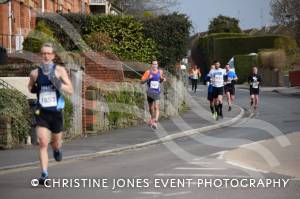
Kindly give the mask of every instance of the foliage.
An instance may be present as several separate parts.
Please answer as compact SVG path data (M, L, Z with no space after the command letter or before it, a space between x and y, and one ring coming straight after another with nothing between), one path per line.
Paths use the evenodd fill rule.
M231 58L236 55L240 55L252 53L257 53L261 49L284 49L295 48L297 45L295 41L293 39L281 36L259 36L255 37L249 36L251 37L244 37L224 38L220 38L215 40L214 45L214 55L216 59L220 60L223 64L227 63L230 59Z
M271 50L261 50L258 54L258 62L260 66L264 68L273 69L277 68L278 69L282 69L286 66L287 62L287 57L285 51L281 49L273 49Z
M142 24L143 22L145 28L144 30L146 37L153 39L156 42L158 51L157 58L160 63L161 67L169 67L175 65L175 63L185 57L188 50L189 33L192 26L191 22L186 15L182 14L175 13L168 15L164 15L156 17L149 17L142 19Z
M73 105L71 101L68 97L64 97L65 101L65 107L63 111L64 113L64 131L69 131L71 129L72 125L74 109Z
M215 50L214 45L216 39L221 38L241 37L245 37L249 36L247 34L239 33L214 33L216 34L211 34L207 36L203 37L201 37L196 41L192 47L192 52L191 54L192 58L196 65L197 65L201 68L204 73L205 74L209 72L210 66L215 59L217 59L214 54Z
M108 51L110 50L110 46L112 41L110 37L106 34L102 32L95 32L90 35L87 36L86 41L89 46L94 50L99 52L102 51Z
M25 39L23 43L23 49L28 51L36 53L40 52L41 47L43 43L47 42L51 42L56 43L56 41L54 38L54 34L53 32L47 25L44 21L39 21L36 26L35 30L31 31L27 37Z
M234 57L235 61L235 68L237 75L239 79L238 78L238 83L242 84L243 83L247 82L247 77L248 79L249 74L251 74L251 70L252 66L257 65L257 56L247 55L238 55Z
M127 16L114 16L110 15L106 16L102 15L94 15L88 17L87 26L84 33L88 35L97 32L103 32L107 34L112 40L111 49L113 53L122 58L126 60L135 60L143 62L147 62L151 61L151 59L155 52L155 42L151 39L145 37L144 32L144 28L142 24L136 21L133 17Z
M77 50L86 51L90 49L88 47L82 39L83 38L87 39L88 44L92 34L95 37L96 32L100 32L107 35L111 40L110 47L109 49L115 54L121 58L127 60L137 60L143 62L149 62L155 53L155 44L153 40L145 37L143 25L132 17L128 16L98 15L93 15L71 14L62 14L64 26L55 22L58 20L56 15L39 18L47 24L55 31L55 36L66 50L73 51L71 50L79 51ZM79 33L81 37L77 37Z
M27 100L25 96L18 91L17 90L9 89L0 89L0 115L3 117L11 118L12 120L12 130L13 136L15 139L22 140L26 138L29 132L30 128L30 116L29 105Z
M210 22L209 29L209 33L240 33L242 32L239 26L239 20L234 18L228 17L227 16L219 15L219 16L215 18Z
M277 24L283 25L288 27L293 31L298 44L300 47L300 1L298 0L272 0L270 4L271 4L271 15L273 16L274 20Z

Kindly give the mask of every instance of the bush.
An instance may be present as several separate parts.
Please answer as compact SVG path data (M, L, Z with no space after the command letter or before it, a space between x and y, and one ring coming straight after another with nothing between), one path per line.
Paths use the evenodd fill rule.
M226 64L230 59L231 58L236 55L240 55L252 53L258 53L260 49L287 49L291 47L296 47L297 44L296 44L295 40L286 37L280 36L258 36L254 37L250 36L251 37L243 37L223 38L219 38L214 41L214 52L215 58L221 61L221 63Z
M209 70L212 63L215 59L217 59L213 52L215 52L214 45L216 39L221 38L241 37L246 37L249 35L242 33L214 33L216 34L211 34L207 36L199 38L198 42L195 42L194 46L192 48L192 58L195 63L196 64L200 67L201 67L205 75Z
M261 67L269 69L276 69L274 68L282 69L286 67L287 63L287 59L286 54L284 50L272 49L274 50L263 50L258 53L258 62Z
M209 33L240 33L242 32L239 26L239 20L237 19L225 16L219 15L219 16L215 18L210 22L209 29Z
M174 13L169 15L164 15L156 17L147 17L141 20L144 25L144 32L147 37L152 39L156 42L158 51L157 58L161 66L165 67L169 66L174 67L175 64L187 55L190 30L192 26L190 21L187 16L183 14Z
M64 131L68 131L67 132L71 129L73 120L73 105L71 101L68 97L64 97L65 101L64 116Z
M25 96L18 91L17 90L7 89L0 89L0 115L8 118L12 118L12 128L13 138L19 142L20 141L24 140L27 136L29 132L30 128L30 111L28 102Z
M56 40L55 40L53 31L50 29L44 21L39 21L36 26L35 30L30 32L28 36L25 39L23 43L23 49L31 52L38 53L40 52L41 47L43 43L48 42L56 43Z
M110 50L110 46L112 41L110 37L106 34L101 32L96 32L89 35L87 36L86 41L89 46L94 50L99 52L102 51L106 51Z
M239 79L238 78L238 83L241 84L247 82L248 77L251 73L251 70L252 66L257 65L257 56L249 55L236 55L238 56L234 56L235 62L235 67L236 73Z
M105 33L111 40L110 48L112 52L121 58L127 60L135 60L145 62L149 62L155 53L156 49L155 42L151 39L145 37L143 25L130 16L99 15L66 14L62 14L62 16L57 16L48 14L38 19L40 21L44 21L55 32L55 36L66 50L72 51L73 50L79 50L84 51L88 50L83 43L82 38L78 38L75 33L79 33L84 38L88 39L93 34L97 32ZM59 21L59 17L63 17L72 25L74 29L67 24L62 25L54 22Z

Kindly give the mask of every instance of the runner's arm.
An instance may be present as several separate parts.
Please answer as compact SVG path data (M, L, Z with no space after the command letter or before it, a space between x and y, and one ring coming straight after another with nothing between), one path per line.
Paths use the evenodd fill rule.
M37 92L37 88L35 84L36 78L36 70L32 70L34 71L31 71L29 78L28 89L30 93L35 93Z
M161 75L161 79L160 82L162 82L166 81L166 79L162 70L160 70Z
M141 79L141 83L144 84L149 80L150 76L150 72L148 69L144 74Z
M72 95L73 93L73 87L66 70L64 69L66 68L60 67L60 79L62 80L61 89L60 87L61 91L62 91L68 94L68 95Z

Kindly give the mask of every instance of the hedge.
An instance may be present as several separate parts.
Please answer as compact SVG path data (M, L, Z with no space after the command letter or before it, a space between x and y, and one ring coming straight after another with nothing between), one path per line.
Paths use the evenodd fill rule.
M242 33L215 33L204 37L200 37L197 43L196 41L194 45L192 48L192 58L195 63L203 69L204 73L208 72L212 63L216 58L214 55L214 43L216 39L221 38L241 37L246 37L249 35Z
M119 57L125 60L135 60L143 62L149 62L156 53L156 43L151 39L145 37L143 25L131 16L98 15L67 14L64 14L57 16L49 14L39 16L38 21L44 21L47 25L54 33L54 37L58 39L60 44L68 51L85 51L90 50L87 45L84 44L83 40L89 40L91 35L97 32L101 32L106 35L111 39L111 43L109 47L110 50Z
M251 70L252 66L257 65L257 56L255 55L236 55L235 57L234 55L235 63L235 70L237 75L239 79L238 78L238 83L241 84L247 82L247 79L250 74L251 74Z
M11 118L12 120L12 135L17 144L18 143L26 138L29 132L30 128L30 120L31 118L29 106L28 102L25 96L18 91L14 89L0 89L0 115L3 117Z
M197 60L196 64L202 67L204 72L207 73L213 60L219 60L223 65L227 63L233 56L238 55L242 55L252 53L257 53L261 49L270 49L274 48L279 49L284 49L286 50L297 47L296 41L288 37L280 36L250 36L246 34L242 33L218 33L214 34L211 34L207 36L200 38L194 47L192 52L193 60Z
M283 49L296 48L297 45L295 40L282 36L258 36L254 37L251 36L247 37L243 37L223 38L219 38L214 41L214 57L219 60L220 60L222 64L226 64L230 59L231 58L236 55L240 55L252 53L257 53L261 49Z

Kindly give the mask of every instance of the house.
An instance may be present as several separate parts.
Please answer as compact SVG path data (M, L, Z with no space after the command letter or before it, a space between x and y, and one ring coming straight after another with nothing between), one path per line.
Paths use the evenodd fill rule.
M7 49L8 52L12 52L22 50L22 44L25 38L28 34L35 26L35 16L39 13L66 13L70 12L75 13L89 13L89 0L7 0L0 4L0 45Z
M90 0L89 3L89 8L91 13L94 14L107 14L118 15L122 13L122 9L116 5L112 3L108 0Z

